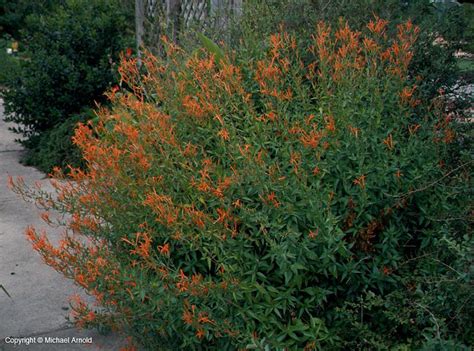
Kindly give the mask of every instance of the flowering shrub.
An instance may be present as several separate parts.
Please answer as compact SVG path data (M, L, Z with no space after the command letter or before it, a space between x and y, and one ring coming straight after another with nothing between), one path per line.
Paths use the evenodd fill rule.
M13 188L45 209L43 219L50 224L59 223L67 225L63 240L56 246L33 228L26 230L29 239L46 263L73 280L96 297L100 310L76 298L73 303L79 325L105 324L124 329L147 349L315 349L374 348L422 344L424 339L461 335L465 308L452 307L458 312L446 325L439 321L451 312L412 305L427 300L417 277L442 275L446 268L433 265L432 258L444 263L466 248L437 215L459 200L444 182L453 171L445 161L446 147L456 138L450 123L433 104L429 109L417 99L417 86L407 85L407 71L418 29L409 22L399 26L396 37L386 36L387 22L376 17L363 32L352 31L343 20L335 30L319 22L309 49L311 60L304 62L296 39L287 33L273 34L262 60L241 63L235 54L219 59L203 50L188 56L182 49L165 41L167 59L144 55L140 70L135 59L123 57L120 71L126 91L115 88L108 93L113 108L98 110L98 121L77 127L74 138L87 164L86 170L71 169L69 181L57 170L52 181L57 193L52 195L40 189L27 188L20 180L10 180ZM453 289L468 297L468 282ZM56 211L69 215L54 218Z

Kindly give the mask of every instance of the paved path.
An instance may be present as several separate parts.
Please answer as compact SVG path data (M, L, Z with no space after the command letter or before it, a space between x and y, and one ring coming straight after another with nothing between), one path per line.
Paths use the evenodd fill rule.
M38 254L33 251L24 234L26 226L32 224L39 228L44 227L43 223L38 217L38 211L34 205L25 202L7 188L7 176L23 176L26 183L31 184L39 180L44 184L48 184L44 174L33 168L22 166L19 162L22 151L20 145L14 142L16 135L8 131L8 126L3 120L3 110L0 99L0 284L4 286L11 295L11 300L0 289L0 351L21 350L48 351L119 350L123 339L117 336L102 336L93 331L75 329L67 319L70 312L68 300L71 295L80 291L71 282L42 262ZM48 337L92 337L92 344L87 345L73 344L39 344L38 340ZM37 342L29 345L13 346L9 337L30 337Z

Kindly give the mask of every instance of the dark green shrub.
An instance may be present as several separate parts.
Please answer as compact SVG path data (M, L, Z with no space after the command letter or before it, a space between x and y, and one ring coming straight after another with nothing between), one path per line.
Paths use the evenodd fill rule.
M7 80L8 89L2 94L5 102L6 119L19 125L16 131L27 137L23 143L28 149L35 149L41 153L37 146L43 138L42 134L62 125L73 115L78 113L85 107L92 107L94 103L104 101L103 92L117 80L114 64L119 52L125 48L129 25L118 1L107 1L69 0L53 8L54 10L44 15L32 14L27 21L27 27L23 36L27 59L22 60L19 72ZM48 158L47 153L40 158Z
M464 3L463 5L465 14L467 19L467 27L464 31L464 35L462 49L470 53L474 53L474 4L470 3Z
M95 116L91 110L83 113L74 115L52 128L39 135L32 137L32 143L35 147L27 150L27 154L23 161L27 165L33 165L44 172L48 173L55 167L59 167L67 171L68 166L77 167L84 167L84 162L79 149L73 144L72 139L77 123L86 123ZM38 138L38 140L33 139Z
M34 14L45 14L49 11L56 5L63 2L63 0L37 0L33 1L29 0L0 0L0 36L7 34L17 39L20 39L22 31L26 25L27 17Z
M3 88L10 77L16 75L19 68L19 62L17 58L7 54L4 45L2 45L2 41L0 39L0 88Z
M455 134L451 120L443 114L443 106L420 100L417 90L407 77L418 29L409 21L392 30L380 19L372 21L360 34L342 22L330 28L324 23L318 24L311 42L302 43L284 31L273 35L254 61L240 62L232 56L219 59L202 49L189 56L181 49L168 43L166 60L144 54L140 73L135 59L124 59L119 70L130 91L110 90L111 108L99 110L96 126L84 125L77 128L74 140L83 153L87 168L70 172L72 182L52 180L58 196L26 188L21 182L11 184L17 191L36 200L47 212L52 208L68 215L59 218L69 229L58 247L30 227L27 236L46 262L95 296L102 309L96 309L77 299L73 304L79 326L106 325L123 329L147 350L223 350L246 349L269 350L346 350L415 349L432 345L472 345L473 328L471 319L472 243L470 217L472 160L465 154L453 159ZM52 213L44 212L43 220L55 224Z

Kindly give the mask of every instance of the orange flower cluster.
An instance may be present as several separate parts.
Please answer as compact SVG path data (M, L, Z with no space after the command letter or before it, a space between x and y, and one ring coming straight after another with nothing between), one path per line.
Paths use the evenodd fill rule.
M375 20L370 20L367 26L370 32L379 36L383 36L385 33L388 22L388 21L381 19L377 16L375 16Z
M96 314L92 311L89 308L82 298L78 295L73 295L70 299L70 303L72 310L72 317L79 322L75 323L77 327L81 328L85 327L95 320Z
M442 142L440 143L448 144L452 143L455 139L456 134L455 133L451 126L451 116L449 115L445 115L445 117L440 119L435 125L434 128L434 135L435 133L434 141L437 143Z
M296 39L285 32L275 34L270 37L270 50L268 58L258 61L255 72L255 79L258 83L261 95L272 97L279 101L288 101L292 99L293 95L293 91L285 82L286 78L290 71L291 64L288 58L289 57L288 52L292 52L296 54Z
M280 207L281 203L278 200L276 196L275 192L270 192L270 193L266 195L263 197L261 196L262 201L267 204L271 204L272 206L276 208Z
M133 248L130 252L131 254L135 254L146 260L147 259L149 258L152 241L151 237L150 236L147 232L138 232L135 236L135 241L131 241L126 238L122 238L122 242L123 241L131 245Z
M158 195L155 190L153 193L147 195L145 200L143 204L151 208L156 215L155 221L159 223L166 226L170 226L174 224L178 220L179 216L179 208L173 204L173 201L171 197L167 195Z
M358 177L353 181L354 184L359 186L361 189L365 189L366 185L366 175L362 175Z
M402 103L407 104L412 107L414 107L420 104L420 100L413 97L413 95L418 86L414 85L412 88L406 87L405 86L400 94L400 98L402 102Z
M395 76L402 78L406 76L407 74L408 67L413 57L413 52L411 49L417 38L419 33L419 28L413 25L411 21L405 23L397 26L398 32L396 41L382 54L382 58L388 60L392 65L387 68L387 71Z
M196 316L196 306L194 305L189 306L189 302L185 301L182 318L185 323L192 326L196 329L196 337L200 339L204 337L206 333L204 327L206 324L215 325L215 321L209 318L207 312L199 312Z
M78 285L83 287L92 295L96 297L98 304L114 306L115 304L113 297L116 291L120 290L120 283L116 277L118 273L117 267L114 266L107 254L107 250L103 243L97 242L94 244L87 245L70 235L65 234L56 247L50 243L45 233L38 234L32 227L28 227L26 233L28 240L32 243L33 249L39 252L45 263L64 275L69 278L73 279ZM97 313L91 311L85 302L79 296L73 296L71 303L74 317L78 326L81 327L88 326L96 320ZM104 300L104 293L98 288L97 284L104 281L108 282L105 291L107 291L108 299Z
M204 193L211 194L216 197L220 199L224 198L225 192L236 182L238 178L235 170L231 170L233 176L227 176L216 179L217 180L212 179L212 175L217 171L213 165L211 159L205 159L202 163L202 168L198 172L201 177L197 180L193 175L191 178L190 185L195 188Z
M360 74L366 70L374 72L381 66L380 60L387 62L386 71L401 78L406 76L409 64L413 55L411 49L419 33L419 28L408 22L398 26L397 40L389 47L384 50L381 42L385 41L387 21L376 17L366 26L371 35L364 35L360 32L352 31L346 21L341 20L333 37L331 27L323 22L318 24L316 33L313 37L313 44L310 48L310 52L321 61L319 65L315 62L308 66L313 73L308 77L315 79L314 72L322 79L330 79L336 82L354 75Z

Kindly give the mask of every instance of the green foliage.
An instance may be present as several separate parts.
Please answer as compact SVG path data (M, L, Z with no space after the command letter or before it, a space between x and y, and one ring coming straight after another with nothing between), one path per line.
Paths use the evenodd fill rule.
M197 33L198 38L200 41L202 45L209 53L213 54L216 59L217 62L223 60L225 55L222 49L215 43L210 39L203 34L201 33Z
M84 167L84 162L79 149L73 144L72 139L77 123L86 123L95 116L91 110L83 113L73 115L61 123L39 135L32 137L32 143L36 146L27 150L27 154L23 161L27 165L34 165L39 169L46 173L50 172L54 167L59 167L67 171L68 166L77 167ZM38 140L33 139L38 138Z
M65 2L61 0L38 0L34 1L26 0L0 0L0 36L7 34L17 39L21 39L21 32L25 27L28 16L32 15L47 14L55 5Z
M54 196L16 184L15 190L36 200L39 207L68 214L57 219L69 228L58 248L30 227L27 237L46 262L95 296L101 307L99 311L79 300L73 304L79 326L105 325L123 329L147 350L228 350L241 349L274 350L408 349L471 346L473 333L471 292L472 278L472 157L459 149L454 122L445 114L441 100L424 100L408 77L413 46L420 31L408 21L394 30L381 19L372 21L360 34L341 21L331 28L320 22L310 42L283 32L274 34L254 60L243 60L239 53L229 54L217 65L215 56L206 49L190 54L167 42L165 59L145 54L138 71L136 58L123 57L119 72L127 90L113 89L108 94L112 107L100 110L94 125L83 125L76 129L74 140L83 153L87 166L85 171L71 170L71 181L52 181L58 193ZM46 213L42 218L53 225L56 220Z
M474 73L474 60L469 58L459 58L457 64L460 72L464 74L471 74L471 77ZM472 77L471 80L472 82Z
M470 3L463 3L463 13L466 19L466 27L463 31L462 46L462 50L470 53L474 53L474 4Z
M104 101L103 92L117 80L114 64L120 51L124 49L127 42L127 31L129 27L124 14L117 1L98 1L70 0L56 6L53 11L44 14L33 14L27 18L27 26L23 35L27 59L22 60L18 72L9 76L6 83L9 89L3 93L7 120L18 124L16 131L26 137L24 144L28 149L35 149L35 156L42 153L38 148L40 140L44 142L51 137L42 135L58 127L64 129L67 120L86 107L92 107L94 103ZM38 159L38 164L45 165L44 158L48 157L45 152ZM64 133L60 130L56 134Z
M19 63L18 58L14 57L11 55L7 54L6 50L6 46L4 41L0 39L0 88L4 87L9 78L10 77L16 75L19 67Z

